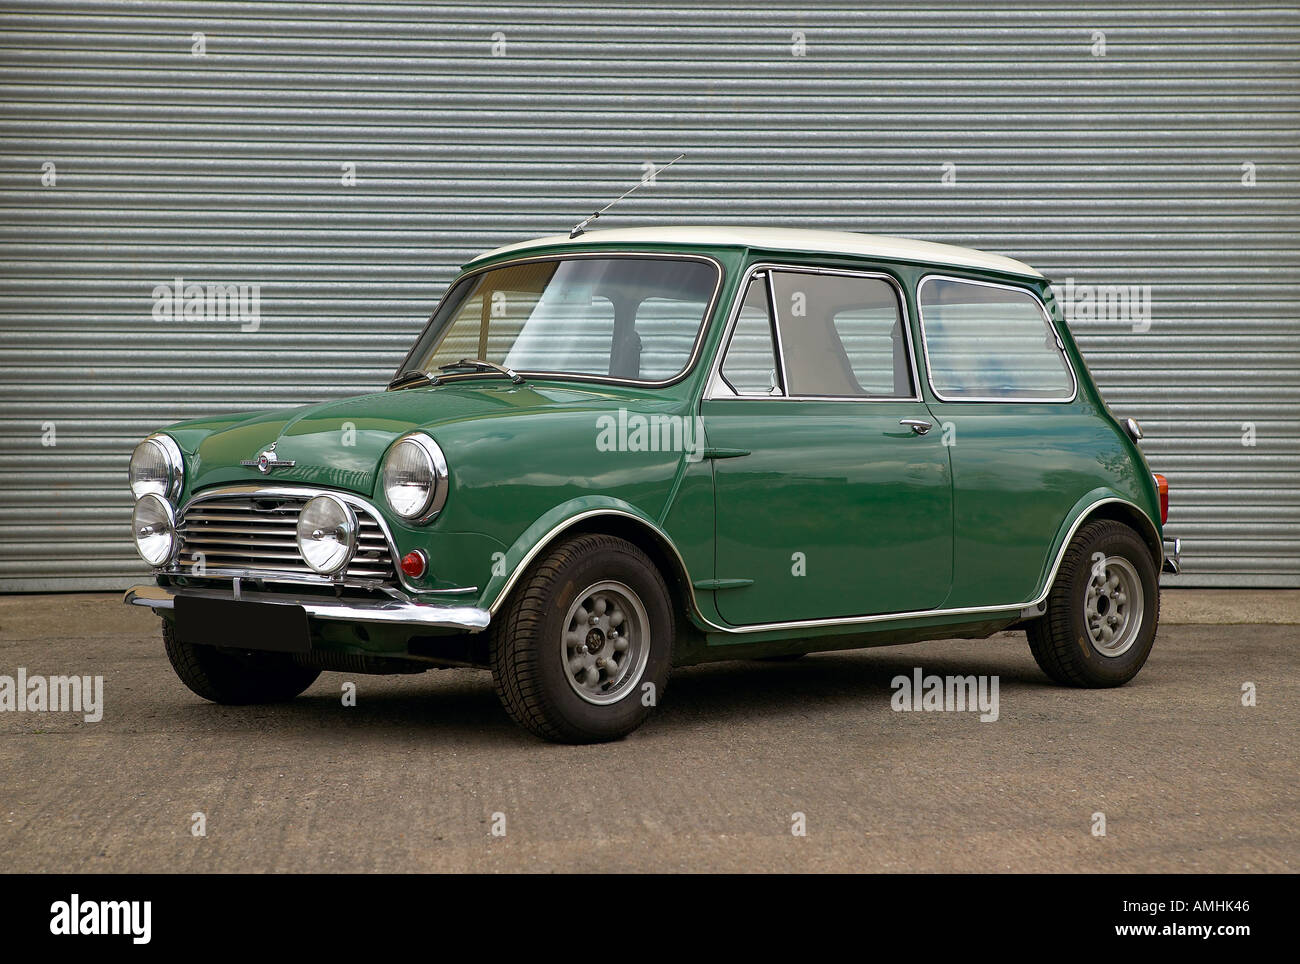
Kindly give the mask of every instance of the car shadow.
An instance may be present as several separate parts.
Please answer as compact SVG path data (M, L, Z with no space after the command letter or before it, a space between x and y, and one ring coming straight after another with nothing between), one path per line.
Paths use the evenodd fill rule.
M975 659L968 653L939 656L907 652L906 647L873 650L814 654L792 662L739 661L708 664L676 671L670 681L663 714L656 719L660 725L680 715L717 720L760 712L776 715L805 712L810 705L832 707L850 703L887 712L895 690L891 682L898 676L910 677L919 666L926 676L998 676L1000 690L1017 687L1048 687L1053 685L1031 662L1027 665L1004 652L993 652Z
M678 669L672 675L663 704L643 733L664 735L708 723L807 715L810 707L832 709L850 704L862 707L864 713L889 713L895 677L910 677L919 666L926 675L998 676L1001 692L1017 687L1038 688L1055 686L1031 662L1000 648L976 655L967 651L949 655L909 652L907 647L815 654L790 662L735 660ZM435 671L417 676L378 678L326 672L307 693L287 703L250 707L217 706L209 703L169 703L165 714L188 727L207 730L246 729L303 734L365 736L419 735L423 739L492 745L537 744L537 740L511 722L499 704L487 671ZM340 693L345 681L357 683L357 706L343 706Z

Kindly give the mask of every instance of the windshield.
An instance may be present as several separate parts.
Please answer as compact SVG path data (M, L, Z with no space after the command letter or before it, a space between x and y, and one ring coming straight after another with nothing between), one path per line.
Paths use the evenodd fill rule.
M525 374L558 374L653 382L667 381L682 373L689 363L719 280L719 269L710 261L639 256L561 258L523 262L492 269L462 279L449 290L401 369L437 373L439 367L468 359L488 361Z

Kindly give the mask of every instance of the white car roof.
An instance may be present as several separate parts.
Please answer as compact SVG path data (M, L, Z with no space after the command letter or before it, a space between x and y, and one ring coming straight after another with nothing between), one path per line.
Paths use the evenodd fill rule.
M662 244L733 246L814 253L839 254L990 270L1039 278L1044 276L1031 266L1011 258L959 246L852 232L803 229L693 226L665 226L588 231L575 239L560 235L538 238L501 247L477 256L467 266L498 255L558 245L580 246L591 243L608 243L629 245Z

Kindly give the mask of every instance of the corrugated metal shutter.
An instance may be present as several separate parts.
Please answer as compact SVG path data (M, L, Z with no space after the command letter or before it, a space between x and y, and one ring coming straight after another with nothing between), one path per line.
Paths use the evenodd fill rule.
M0 40L3 291L0 300L0 590L120 587L142 571L128 545L124 468L134 440L180 417L337 397L381 386L457 265L485 247L564 229L640 176L643 161L687 160L608 219L609 224L739 223L846 228L965 244L1014 255L1077 285L1151 285L1152 321L1144 334L1125 321L1075 321L1085 353L1116 411L1143 420L1151 462L1173 482L1171 528L1185 539L1186 584L1300 585L1300 322L1297 10L1139 2L1079 13L1075 3L780 12L758 5L533 4L177 3L7 3ZM179 276L190 282L260 284L261 325L152 320L153 288ZM55 164L57 183L42 186L44 164ZM343 164L355 164L356 185L344 185Z

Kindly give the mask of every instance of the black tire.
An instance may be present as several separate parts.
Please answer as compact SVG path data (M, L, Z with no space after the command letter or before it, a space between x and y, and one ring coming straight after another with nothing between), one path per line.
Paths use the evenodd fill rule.
M1044 674L1059 684L1077 687L1096 688L1120 686L1132 679L1146 662L1155 639L1159 616L1159 584L1157 566L1145 541L1131 528L1117 521L1101 520L1082 525L1068 548L1047 599L1046 613L1028 626L1027 634L1032 654ZM1125 650L1112 656L1092 641L1085 615L1085 604L1099 553L1103 560L1114 557L1128 561L1140 584L1143 598L1140 620L1133 611L1125 618L1135 620L1135 636Z
M163 619L163 633L166 652L177 676L195 694L212 702L231 705L263 704L291 700L308 688L320 674L320 670L297 665L288 654L228 650L190 643L178 637L171 623Z
M490 630L490 662L496 692L511 719L541 738L562 743L594 743L620 739L640 726L663 697L671 665L675 625L670 593L662 575L644 552L627 541L607 535L589 534L568 539L540 557L516 586ZM617 701L597 706L581 697L570 679L565 646L569 609L581 602L579 594L605 581L615 581L635 593L649 623L642 643L647 651L644 669L636 676L634 664L628 675L609 695L627 689Z

